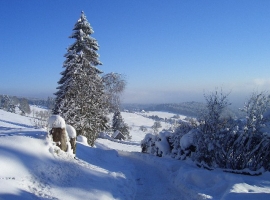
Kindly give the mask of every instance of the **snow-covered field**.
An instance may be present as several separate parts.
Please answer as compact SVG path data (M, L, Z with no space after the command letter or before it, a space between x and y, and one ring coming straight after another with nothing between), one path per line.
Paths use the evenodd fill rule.
M208 171L197 167L192 163L166 158L162 158L140 153L140 142L146 133L150 132L154 121L141 115L132 113L121 113L124 119L132 128L131 133L132 137L131 141L116 142L105 139L97 139L94 149L82 142L77 143L77 159L71 158L68 154L61 152L57 155L53 151L53 144L46 137L46 130L33 128L30 117L17 115L0 110L0 199L100 199L117 199L126 200L133 199L158 200L164 199L168 200L189 199L233 199L237 200L260 199L270 199L270 173L268 172L260 176L249 176L227 173L218 170ZM161 116L171 116L170 114L153 112L148 114ZM138 129L143 125L149 130L145 132ZM170 125L162 123L163 129Z

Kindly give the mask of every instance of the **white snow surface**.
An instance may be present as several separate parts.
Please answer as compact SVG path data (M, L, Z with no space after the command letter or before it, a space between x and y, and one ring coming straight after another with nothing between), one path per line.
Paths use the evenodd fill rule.
M140 145L138 141L142 139L147 132L143 132L138 129L141 125L148 126L154 124L149 119L137 114L129 113L121 113L124 119L132 128L131 133L133 140L119 142L98 138L94 148L90 147L82 136L77 136L77 160L58 149L46 138L47 132L43 129L35 129L31 124L29 118L0 110L0 199L8 200L19 199L79 199L108 200L112 199L127 200L150 200L207 199L238 200L263 199L270 199L270 173L266 172L259 176L249 176L224 172L218 169L210 171L199 168L190 161L181 161L169 158L160 158L152 155L140 153Z

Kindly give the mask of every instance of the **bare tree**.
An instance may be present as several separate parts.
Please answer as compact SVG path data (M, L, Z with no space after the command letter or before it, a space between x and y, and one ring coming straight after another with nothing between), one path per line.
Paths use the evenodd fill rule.
M123 75L116 73L108 73L102 77L105 88L105 90L106 98L110 113L111 112L116 112L119 108L121 101L120 102L120 97L124 90L126 86L126 81Z
M251 95L250 99L246 102L243 109L241 109L244 113L245 111L246 119L246 132L251 133L257 132L266 122L270 120L270 119L266 112L269 108L270 104L270 96L265 93L267 92L261 92L259 93L253 92Z
M219 92L217 89L213 93L209 94L204 94L204 95L206 102L206 107L200 117L200 121L202 121L203 127L203 132L208 133L215 133L222 129L222 128L226 127L226 120L222 115L224 109L230 105L231 105L228 100L229 93L225 94L223 92L221 88Z

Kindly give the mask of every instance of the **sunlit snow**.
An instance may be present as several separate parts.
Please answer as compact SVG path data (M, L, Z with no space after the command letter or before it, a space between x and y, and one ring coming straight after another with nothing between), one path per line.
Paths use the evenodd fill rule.
M121 113L126 123L132 128L130 132L132 136L131 141L118 141L98 138L93 148L88 145L85 137L77 136L77 160L68 154L60 151L46 136L48 131L44 129L36 129L31 122L31 115L26 116L10 113L0 110L0 199L92 199L96 200L109 199L130 200L135 199L158 200L164 199L168 200L177 199L221 199L225 200L270 199L270 173L267 172L260 176L249 176L224 172L218 169L210 171L199 168L193 163L167 158L161 158L141 153L140 142L148 132L152 132L151 127L155 121L145 117L140 113ZM139 130L142 125L148 128L146 132ZM161 127L165 128L169 125L164 122ZM156 111L148 115L159 115ZM172 114L162 114L169 118ZM187 138L185 142L188 146L190 142Z

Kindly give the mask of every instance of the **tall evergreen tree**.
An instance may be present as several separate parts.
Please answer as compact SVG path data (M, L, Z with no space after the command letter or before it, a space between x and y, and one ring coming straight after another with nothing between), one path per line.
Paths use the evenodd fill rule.
M97 41L89 35L93 34L93 30L86 18L84 12L82 12L80 18L75 24L73 31L74 31L70 38L74 38L75 42L70 46L69 46L65 55L66 59L63 65L64 70L61 74L62 76L59 81L58 91L56 93L55 106L53 110L53 114L60 114L68 124L72 125L76 130L78 135L82 135L86 136L90 145L94 145L94 142L97 137L99 132L107 128L106 124L107 120L106 113L107 115L106 102L104 92L104 87L101 76L101 72L96 66L103 64L99 60L99 54L96 52L99 48Z

